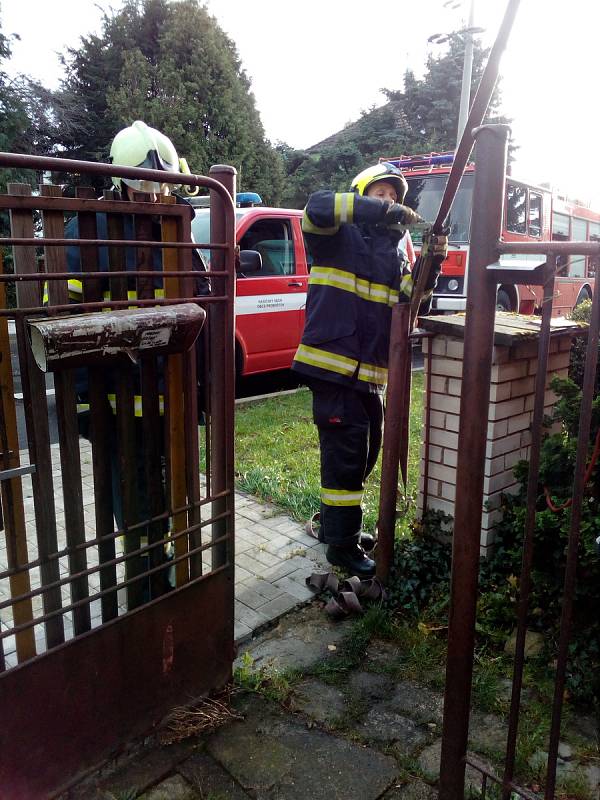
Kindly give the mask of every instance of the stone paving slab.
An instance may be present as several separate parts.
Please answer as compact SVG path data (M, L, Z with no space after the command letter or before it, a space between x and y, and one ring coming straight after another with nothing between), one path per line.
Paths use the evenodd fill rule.
M234 635L238 644L248 639L259 629L272 623L285 613L311 600L313 593L305 586L305 578L313 572L327 568L322 545L306 534L302 525L292 520L271 504L264 504L245 494L236 492L235 622ZM95 536L95 523L91 445L81 438L80 443L85 529L87 538ZM51 446L53 465L59 549L66 546L59 446ZM31 561L37 557L33 495L30 475L22 479L29 557ZM3 641L7 667L16 666L15 637L9 637ZM7 631L13 624L11 610L0 609L0 627ZM4 537L0 537L0 571L7 569L7 553ZM100 602L92 602L92 626L101 625ZM98 565L98 547L91 547L87 549L88 567ZM63 615L66 639L73 637L72 613ZM36 626L37 652L43 652L46 644L41 626ZM10 599L8 580L0 580L0 601ZM97 573L89 577L90 592L99 591L99 577ZM31 572L32 589L40 586L39 570L34 568ZM42 605L40 596L33 599L34 614L41 615ZM206 573L211 570L210 555L208 550L202 561ZM119 592L120 613L126 613L125 593ZM60 559L61 577L68 575L67 559ZM123 564L117 566L117 580L124 580ZM66 585L63 590L63 603L69 604L69 590ZM20 453L22 465L28 463L28 450ZM117 556L122 554L122 540L116 540Z
M264 700L253 698L245 705L245 719L216 732L207 742L208 751L237 781L242 787L258 800L330 800L334 798L360 798L364 800L375 800L392 785L398 774L398 766L393 758L343 738L329 735L318 729L307 729L305 725L275 708L267 709Z
M351 621L333 622L325 615L322 609L314 605L300 610L292 616L282 619L277 627L243 647L233 667L241 666L245 651L249 653L255 667L280 670L288 668L306 669L330 656L336 650L338 645L346 635Z
M347 671L335 669L335 684L327 683L317 667L340 658L338 666L344 663L344 641L353 622L331 623L316 602L287 616L244 646L252 665L244 657L245 668L253 670L300 668L304 676L288 675L289 689L280 705L255 692L239 691L230 698L239 718L174 745L160 747L153 737L96 777L65 794L60 800L123 800L131 797L147 800L355 800L436 800L441 741L437 723L442 694L411 680L396 679L379 671L385 655L391 663L398 650L391 642L372 640L360 664ZM500 716L473 712L473 724L503 734L505 723ZM596 769L586 761L583 765L593 798L598 796ZM481 774L469 767L466 785L477 791L481 784ZM571 747L562 742L560 752L575 765ZM473 748L488 765L485 748Z
M357 730L360 736L367 740L382 743L399 744L403 752L411 754L429 740L428 732L412 719L401 715L389 708L388 703L382 702L369 710L365 718Z
M221 765L204 752L198 752L178 766L178 771L199 794L200 797L210 797L211 793L216 797L222 797L228 800L245 800L250 797Z

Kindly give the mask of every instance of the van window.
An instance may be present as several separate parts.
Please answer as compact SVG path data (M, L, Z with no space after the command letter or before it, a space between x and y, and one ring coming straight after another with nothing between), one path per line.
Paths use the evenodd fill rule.
M530 192L529 196L528 235L535 237L540 237L542 232L542 196L538 193Z
M588 276L594 278L596 277L600 260L599 256L593 256L588 259ZM590 222L589 225L589 237L590 241L600 242L600 223Z
M507 188L506 227L508 231L515 233L524 234L527 232L526 225L526 212L527 190L523 187L508 183Z
M585 256L581 255L570 255L569 274L570 277L584 277L586 260ZM571 235L573 240L578 241L587 241L587 224L586 220L577 218L572 218L572 231Z
M192 235L193 241L201 244L210 243L210 209L206 208L195 208L195 216L192 222ZM211 250L207 249L198 249L207 264L210 265L211 257ZM244 213L236 210L236 226L238 226Z
M565 214L554 213L552 217L552 240L557 241L564 241L569 240L570 232L570 218ZM565 276L569 261L568 256L563 255L559 255L557 259L557 274Z
M289 220L273 219L261 219L252 224L240 240L240 250L256 250L262 255L262 270L256 277L280 275L293 275L296 271L294 244Z

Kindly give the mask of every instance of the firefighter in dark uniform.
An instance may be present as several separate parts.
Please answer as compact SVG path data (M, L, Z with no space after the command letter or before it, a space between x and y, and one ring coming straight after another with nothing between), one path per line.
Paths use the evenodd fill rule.
M189 174L187 162L179 157L171 140L161 132L139 120L117 133L111 145L110 159L113 164ZM123 507L121 467L119 463L116 424L110 428L112 494L114 515L119 530L150 518L150 499L145 476L145 450L142 422L141 373L137 368L134 373L135 392L132 424L135 433L136 455L137 518L125 520ZM156 203L176 188L167 183L114 177L115 197L122 200L139 200ZM86 368L78 369L76 382L78 419L80 434L89 440L93 435L90 426L88 372ZM68 282L69 300L77 303L83 302L83 284L78 276L81 272L80 253L79 246L67 247L68 271L74 275ZM210 288L206 265L200 252L194 248L192 252L192 268L197 274L194 283L194 294L200 296L209 294ZM125 250L125 269L131 272L127 294L129 300L137 300L136 249L128 246ZM108 274L102 286L104 299L111 300L109 279L109 252L107 247L99 247L98 252L98 269ZM135 216L123 215L124 237L135 240ZM115 375L108 369L108 402L116 413ZM98 238L108 238L106 213L96 213ZM78 217L73 217L65 228L65 238L79 238ZM164 380L162 360L159 360L159 402L162 416L164 405ZM153 249L152 268L158 272L163 269L161 249ZM154 281L154 298L164 298L163 280L160 274ZM152 220L152 238L161 241L160 222ZM176 195L176 203L185 205L192 220L195 211L186 199ZM197 345L199 379L204 370L200 360L203 346ZM162 457L164 461L164 441L161 437ZM142 544L146 544L145 531L142 532ZM48 299L46 286L44 302Z
M401 171L385 161L361 172L352 182L352 193L318 191L310 196L301 223L313 261L310 273L304 332L292 368L301 374L313 393L313 417L319 433L321 460L320 540L327 544L326 556L329 562L362 577L375 573L375 563L364 551L373 547L374 538L361 532L364 481L375 465L381 447L383 419L383 395L386 384L392 306L398 302L409 302L414 280L399 244L406 227L422 220L417 213L402 204L408 188ZM429 247L435 263L420 313L426 313L439 271L447 252L447 237L424 235L422 255ZM417 260L415 274L421 263Z

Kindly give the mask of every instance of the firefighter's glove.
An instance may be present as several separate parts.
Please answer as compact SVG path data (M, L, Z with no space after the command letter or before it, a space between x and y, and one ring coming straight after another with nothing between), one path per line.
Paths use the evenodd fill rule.
M448 238L444 233L435 235L429 230L424 232L422 240L421 256L424 260L427 256L431 257L433 267L439 273L442 262L446 259L448 252Z
M389 205L381 222L385 226L397 225L410 226L422 221L422 217L409 207L398 203L394 203Z

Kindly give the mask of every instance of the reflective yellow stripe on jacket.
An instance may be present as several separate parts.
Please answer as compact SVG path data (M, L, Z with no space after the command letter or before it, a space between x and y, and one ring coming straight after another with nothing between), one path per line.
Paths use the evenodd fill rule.
M360 506L363 495L363 491L353 491L332 489L321 487L321 500L325 505L334 506Z
M81 298L83 289L82 281L75 279L68 279L68 297L70 301L81 302ZM49 295L48 284L47 280L44 284L43 299L43 305L49 304Z
M83 302L83 281L76 279L68 279L68 296L70 301L79 302ZM49 303L49 299L48 282L44 282L43 303L45 305ZM154 299L164 299L165 293L163 288L154 288ZM127 295L127 300L138 300L137 290L128 290ZM113 299L110 290L103 292L103 300L109 301ZM135 309L135 306L130 307Z
M361 381L383 385L387 384L388 376L388 369L386 368L362 362L360 365L357 378Z
M143 417L142 401L142 397L139 395L134 395L134 413L136 417ZM117 404L116 403L116 395L108 393L108 399L113 413L116 413ZM164 415L164 397L161 393L159 396L159 411L160 415Z
M300 344L295 355L295 360L318 368L335 372L350 377L358 371L357 378L362 381L382 385L387 384L388 372L387 368L363 362L359 364L357 360L333 353L323 349Z
M134 395L134 415L137 417L142 417L142 397L139 395ZM90 403L77 403L77 413L84 413L90 411ZM107 395L112 411L116 414L116 394L109 394ZM164 415L164 397L161 393L159 396L159 411L160 415Z
M323 369L332 371L347 376L352 376L355 372L358 366L358 361L323 349L310 346L304 344L300 344L295 355L295 360Z
M375 283L359 278L351 272L331 267L312 266L308 284L328 286L352 293L367 301L393 306L399 301L399 292L384 284ZM402 279L400 291L410 297L412 290L412 277L408 275Z
M318 235L332 235L337 232L341 224L352 223L354 212L354 199L355 195L352 193L335 193L334 200L332 226L320 227L314 224L310 219L305 209L303 214L302 223L302 229L304 233L310 233Z
M400 292L405 295L410 299L412 297L413 285L413 280L412 275L409 273L402 277L400 288Z

